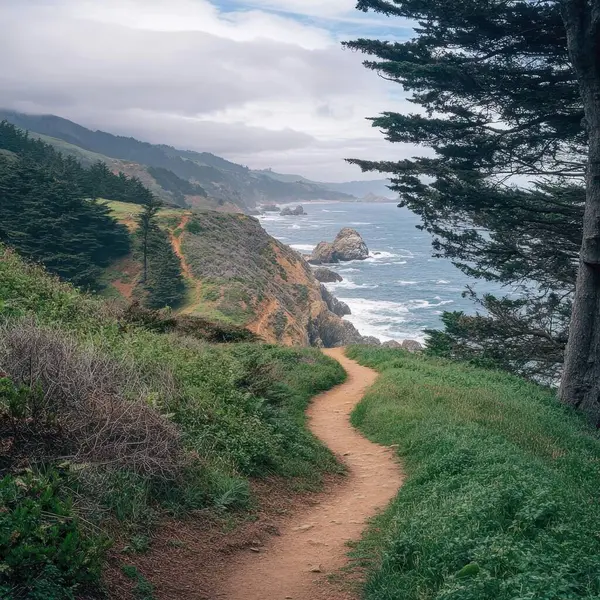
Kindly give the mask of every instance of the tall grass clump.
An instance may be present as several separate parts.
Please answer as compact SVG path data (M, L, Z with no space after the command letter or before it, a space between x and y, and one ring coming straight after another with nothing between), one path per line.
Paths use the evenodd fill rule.
M600 502L600 439L578 416L560 405L551 391L504 373L477 369L467 365L411 355L401 351L356 347L349 350L349 356L380 371L381 376L352 415L353 423L375 442L396 446L405 466L406 480L393 504L374 523L354 554L368 572L365 594L366 600L507 600L524 599L563 600L600 597Z

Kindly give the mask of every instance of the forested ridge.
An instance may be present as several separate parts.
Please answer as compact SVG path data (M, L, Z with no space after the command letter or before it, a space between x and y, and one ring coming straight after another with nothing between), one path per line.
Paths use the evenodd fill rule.
M93 131L75 123L53 115L31 115L0 109L0 119L4 118L23 129L57 138L81 148L124 161L130 161L151 168L166 185L181 188L184 181L196 186L190 194L197 195L200 189L219 201L232 203L242 209L248 210L265 201L275 202L301 200L354 200L353 195L330 189L326 185L307 180L299 181L281 181L258 171L254 171L245 166L227 160L208 152L182 150L163 144L152 144L129 137L115 135L102 131ZM180 190L171 190L178 196Z
M142 258L148 265L143 281L139 282L139 300L145 304L157 308L176 305L182 300L185 290L178 258L174 253L167 234L158 225L155 217L161 205L138 179L112 173L105 163L99 162L86 169L72 157L66 157L47 144L6 122L1 122L0 128L0 180L0 241L15 249L24 257L45 266L49 271L78 286L94 289L102 287L102 273L117 259L131 253ZM139 234L131 236L127 227L117 222L111 214L107 199L142 205L145 213L150 210L151 218L144 221L142 229L147 240L146 249L140 249Z

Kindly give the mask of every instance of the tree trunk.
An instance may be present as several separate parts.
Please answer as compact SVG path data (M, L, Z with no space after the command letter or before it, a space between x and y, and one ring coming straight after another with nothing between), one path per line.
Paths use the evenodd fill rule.
M600 0L564 0L563 5L563 15L567 32L570 56L577 75L585 111L589 143L589 153L586 177L586 201L583 228L583 236L576 289L560 393L561 401L583 410L596 424L600 424Z
M143 268L142 283L146 284L147 280L148 250L148 234L149 236L148 226L145 226L143 234Z

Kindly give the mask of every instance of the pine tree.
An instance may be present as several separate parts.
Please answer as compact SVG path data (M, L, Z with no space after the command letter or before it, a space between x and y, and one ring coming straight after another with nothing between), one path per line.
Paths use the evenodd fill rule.
M151 197L144 206L137 220L138 228L137 234L140 240L143 267L141 284L146 284L148 277L148 263L151 247L152 233L159 229L155 219L162 204L155 197Z
M600 277L589 241L600 237L594 211L600 204L599 174L590 175L600 162L600 116L600 0L529 1L525 0L490 0L485 3L449 0L360 0L357 7L417 22L415 39L400 43L360 39L346 45L373 57L364 64L411 93L410 100L422 110L414 114L384 113L372 121L393 142L430 146L434 155L395 162L352 161L364 169L392 173L393 188L401 194L403 203L423 218L423 227L433 234L436 253L449 257L468 274L524 288L526 304L491 298L482 299L493 321L463 317L451 320L450 337L437 342L461 341L475 353L492 325L496 335L493 343L519 341L533 352L530 359L542 365L549 355L560 361L565 344L569 309L575 299L570 348L562 394L563 401L584 408L594 419L600 412L600 360L594 348L600 347ZM584 243L578 287L584 294L573 295L582 239ZM469 330L480 332L468 342ZM555 346L556 352L547 353L548 344ZM587 192L582 185L588 170ZM527 179L529 186L517 185Z
M150 252L148 274L144 287L147 294L145 305L156 309L168 307L175 308L181 304L185 295L185 286L179 258L174 252L167 233L159 228L152 228L150 235Z
M130 244L127 229L113 219L105 205L83 198L77 183L61 177L29 159L7 160L0 159L0 241L15 248L22 255L45 266L49 270L79 286L97 287L102 270L118 257L128 253Z

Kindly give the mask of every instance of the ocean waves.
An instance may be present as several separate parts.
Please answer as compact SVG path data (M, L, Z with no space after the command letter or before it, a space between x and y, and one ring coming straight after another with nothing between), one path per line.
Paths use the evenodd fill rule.
M425 329L438 329L442 327L440 316L445 310L460 310L468 314L476 310L469 299L462 296L465 285L473 282L447 260L432 257L431 235L416 228L420 223L419 218L406 209L399 209L393 204L341 203L303 204L308 215L300 217L284 217L271 213L260 220L271 235L283 239L300 253L308 255L321 240L332 241L343 227L355 227L363 237L371 251L367 260L327 265L343 277L343 281L326 287L350 306L353 314L348 317L364 335L371 335L383 340L423 339ZM477 284L477 292L498 292L490 283Z

